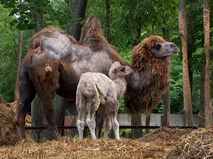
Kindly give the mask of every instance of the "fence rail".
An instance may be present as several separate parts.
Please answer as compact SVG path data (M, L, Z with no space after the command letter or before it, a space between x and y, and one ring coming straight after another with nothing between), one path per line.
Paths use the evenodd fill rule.
M156 129L162 127L160 126L119 126L119 129L129 129L127 128L132 129ZM200 127L196 126L167 126L165 127L172 128L187 129L197 129ZM58 126L58 129L72 129L77 128L76 126ZM44 127L34 127L28 126L24 128L27 130L38 129L47 129ZM88 126L85 126L85 128L88 128Z

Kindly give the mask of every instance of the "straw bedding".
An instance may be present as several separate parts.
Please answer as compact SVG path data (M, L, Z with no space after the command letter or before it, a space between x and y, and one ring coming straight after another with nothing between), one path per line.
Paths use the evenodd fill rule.
M77 137L75 138L64 137L60 140L44 141L40 143L35 143L28 134L27 142L23 143L19 141L18 135L12 121L14 114L11 104L4 103L0 103L0 158L62 158L106 158L151 158L149 159L157 158L178 159L197 158L213 158L213 127L201 128L196 130L186 129L171 129L163 127L155 130L151 133L144 136L138 139L131 139L123 138L119 141L110 139L105 140L101 139L97 140L93 140L89 137L83 140L78 140Z

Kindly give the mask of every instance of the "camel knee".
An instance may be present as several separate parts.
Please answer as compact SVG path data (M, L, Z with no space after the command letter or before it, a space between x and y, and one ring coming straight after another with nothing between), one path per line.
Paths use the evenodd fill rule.
M96 125L96 121L93 119L86 118L88 119L86 120L88 125L90 128L95 129Z
M16 126L24 124L22 123L24 122L20 122L19 119L18 115L16 114L14 118L14 123Z
M84 129L84 121L78 120L77 121L76 125L79 131L83 131Z
M119 128L119 124L117 120L113 120L112 122L112 126L116 128Z

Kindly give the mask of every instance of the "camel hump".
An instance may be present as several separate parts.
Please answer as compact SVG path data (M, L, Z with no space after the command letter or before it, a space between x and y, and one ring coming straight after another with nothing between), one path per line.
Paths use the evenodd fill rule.
M103 34L103 32L101 28L100 20L93 14L91 14L87 19L83 27L82 28L81 35L79 43L83 45L88 46L94 51L98 51L102 49L103 49L103 42L104 42L108 43L105 38Z
M72 37L64 33L60 28L52 26L47 26L49 27L44 28L32 36L29 42L29 51L32 53L39 54L43 51L46 52L52 52L57 55L63 54L68 52L71 45L73 44L77 44L76 40Z
M109 43L105 38L102 30L100 20L93 14L91 14L87 19L83 27L82 26L80 41L79 39L79 44L89 47L91 50L95 52L100 51L105 51L108 53L118 61L122 63L120 64L127 64L124 60L119 54L114 46Z

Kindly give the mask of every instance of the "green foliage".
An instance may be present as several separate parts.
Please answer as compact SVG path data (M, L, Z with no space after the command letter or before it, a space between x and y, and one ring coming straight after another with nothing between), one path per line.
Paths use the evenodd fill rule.
M0 0L0 5L1 3L4 7L5 8L15 8L15 7L17 3L17 1L15 0Z
M17 39L14 38L14 35L17 35L17 30L16 30L9 25L9 24L12 20L11 18L6 15L9 13L9 10L3 9L2 5L0 5L0 10L2 10L2 12L0 15L0 30L1 34L0 43L0 53L1 51L0 58L0 93L4 99L8 101L12 101L13 99L14 88L14 84L16 73L16 51Z
M10 101L8 102L13 101L14 92L15 82L17 67L17 55L18 34L18 30L14 27L9 24L16 18L14 17L9 16L11 9L5 9L1 4L0 6L0 10L2 10L2 11L0 15L0 30L1 34L0 43L0 87L0 93L5 100ZM21 56L23 57L27 52L27 41L29 37L29 32L25 31L23 37L23 45L22 50L26 53Z

